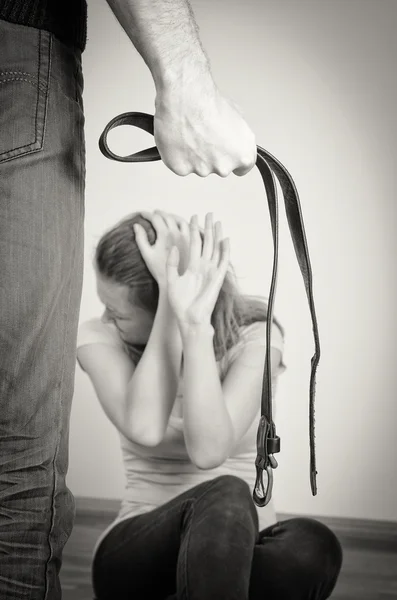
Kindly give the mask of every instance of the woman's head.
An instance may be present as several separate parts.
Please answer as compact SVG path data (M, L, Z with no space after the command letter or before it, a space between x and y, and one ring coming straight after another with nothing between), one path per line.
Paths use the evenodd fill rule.
M98 294L106 309L106 317L115 323L125 341L139 345L143 345L147 342L157 307L159 292L157 283L146 266L136 243L133 225L137 222L145 228L149 242L153 244L156 238L156 234L150 222L138 213L134 213L117 224L102 236L97 246L94 259L97 278L97 288Z
M136 242L133 226L137 222L145 229L149 243L154 245L156 233L150 221L146 219L139 213L134 213L117 224L102 236L97 246L95 254L95 264L98 294L105 306L108 319L113 321L119 330L133 359L139 359L150 333L158 303L159 291L157 283L147 267ZM211 321L215 331L214 338L215 355L218 361L239 338L239 327L258 321L266 321L267 308L264 302L239 294L231 270L226 276L213 312Z

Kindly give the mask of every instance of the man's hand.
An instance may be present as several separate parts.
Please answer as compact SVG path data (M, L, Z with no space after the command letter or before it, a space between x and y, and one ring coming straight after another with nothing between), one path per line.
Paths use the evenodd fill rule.
M225 177L232 173L242 176L249 172L256 163L256 149L255 136L235 105L221 94L210 77L206 75L203 82L198 78L196 83L190 81L188 89L175 83L171 90L158 92L156 99L156 109L154 121L154 134L157 147L164 163L175 173L182 176L192 173L205 177L212 173Z

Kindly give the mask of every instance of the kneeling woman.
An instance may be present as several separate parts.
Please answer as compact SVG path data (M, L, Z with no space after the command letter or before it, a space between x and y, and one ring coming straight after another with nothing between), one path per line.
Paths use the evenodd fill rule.
M105 234L96 248L95 261L98 294L106 309L102 318L85 321L79 329L78 361L91 380L104 411L119 432L127 483L119 516L101 536L95 547L92 577L97 600L181 600L320 600L330 597L341 566L342 554L338 540L330 530L316 521L304 518L277 522L272 504L257 510L251 496L255 478L256 434L259 416L266 333L266 304L238 293L229 274L229 241L222 238L221 223L214 223L209 213L202 233L194 216L189 224L178 217L157 211L131 215ZM283 334L276 321L272 327L272 376L274 383L284 367L282 361Z

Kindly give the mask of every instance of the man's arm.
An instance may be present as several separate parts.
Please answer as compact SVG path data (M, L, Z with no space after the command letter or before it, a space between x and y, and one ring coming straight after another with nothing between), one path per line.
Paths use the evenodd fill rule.
M223 177L233 172L238 175L246 174L255 164L256 156L255 136L234 104L220 93L211 74L209 60L201 44L193 13L188 0L106 0L114 14L151 71L156 89L155 140L163 161L169 168L179 175L186 175L192 172L204 177L214 172Z

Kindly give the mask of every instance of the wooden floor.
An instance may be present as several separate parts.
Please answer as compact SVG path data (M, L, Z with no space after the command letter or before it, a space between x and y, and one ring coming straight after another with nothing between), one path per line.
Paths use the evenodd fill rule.
M338 535L344 550L344 563L338 584L332 596L332 600L397 600L397 523L391 523L345 520L322 519ZM101 532L112 519L113 515L84 512L77 515L74 529L65 549L61 578L63 593L63 600L93 600L93 595L90 580L91 553L96 540Z

